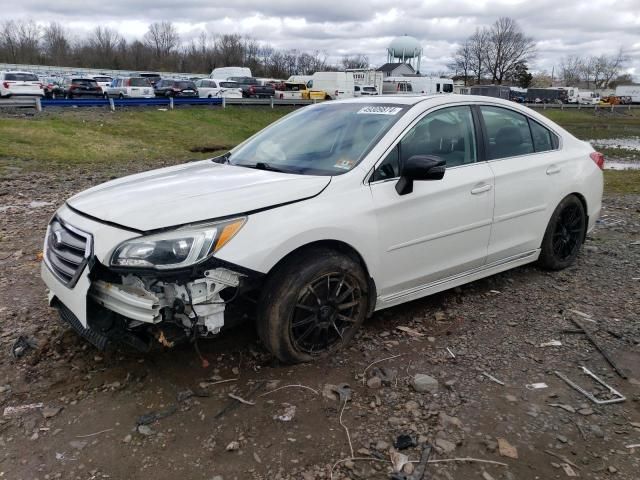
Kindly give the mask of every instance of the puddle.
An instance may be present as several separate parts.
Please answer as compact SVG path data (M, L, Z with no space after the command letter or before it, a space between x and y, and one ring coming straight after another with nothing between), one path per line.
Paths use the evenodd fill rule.
M640 152L640 137L628 137L626 138L616 138L600 139L588 140L589 143L596 148L599 147L616 148L636 152Z
M640 161L627 161L629 162L610 160L605 160L605 170L640 170Z

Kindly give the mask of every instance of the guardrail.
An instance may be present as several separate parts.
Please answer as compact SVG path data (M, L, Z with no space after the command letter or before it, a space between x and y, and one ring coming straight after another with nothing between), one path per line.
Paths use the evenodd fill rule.
M284 99L269 98L265 99L251 98L230 98L220 97L210 98L168 97L120 99L114 98L105 99L101 98L91 99L43 99L37 97L33 98L12 98L0 100L0 108L35 108L38 112L45 108L84 107L107 107L113 110L119 107L136 107L141 106L154 107L166 107L170 109L180 105L221 105L223 109L228 105L258 105L274 107L279 106L301 106L316 103L316 100ZM603 111L629 110L640 108L640 105L587 105L543 103L544 104L524 103L525 106L536 109L557 109L561 110L568 109Z
M113 98L105 99L101 98L89 99L42 99L38 97L32 98L12 98L0 100L0 108L34 108L41 112L44 108L87 107L109 107L112 111L119 107L157 106L172 109L176 106L183 105L220 105L224 108L228 105L262 105L271 107L280 106L295 106L308 105L317 102L313 100L278 99L272 98L265 99L245 98L227 98L223 97L207 98L175 97L137 98L125 99Z

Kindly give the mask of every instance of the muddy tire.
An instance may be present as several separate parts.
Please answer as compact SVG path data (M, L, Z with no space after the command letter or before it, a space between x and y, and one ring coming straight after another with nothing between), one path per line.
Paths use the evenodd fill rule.
M349 342L365 319L368 305L368 286L364 270L356 260L335 251L323 248L314 248L292 256L270 276L263 287L258 309L257 324L258 335L268 350L281 361L287 363L307 362L331 354Z
M545 232L541 247L541 252L538 262L541 267L550 270L561 270L573 264L584 241L587 219L583 204L575 195L569 195L562 200L553 213Z

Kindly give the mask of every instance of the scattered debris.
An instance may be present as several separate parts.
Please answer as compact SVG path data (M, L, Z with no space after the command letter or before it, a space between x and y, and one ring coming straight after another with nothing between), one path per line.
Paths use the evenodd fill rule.
M598 343L593 335L575 318L569 319L584 333L587 338L592 344L601 354L621 378L627 379L626 375L618 366L614 361L606 350Z
M238 407L241 403L234 399L233 399L213 417L217 420L230 411ZM250 398L266 385L266 380L261 380L256 382L256 383L247 395L245 395L245 398ZM270 391L266 393L271 393Z
M566 311L568 311L583 318L584 319L591 322L596 323L595 320L593 320L591 315L590 315L574 309L569 309Z
M399 354L377 360L373 362L366 367L362 373L362 380L363 386L366 382L366 374L369 368L373 367L372 366L385 361L397 358L404 355L405 354Z
M544 450L544 454L545 453L554 457L560 460L578 470L580 470L580 468L574 463L569 460L564 456L556 453L549 450Z
M290 388L300 388L308 390L312 392L317 395L321 394L316 390L310 387L304 385L296 384L292 384L290 385L285 385L281 387L276 388L270 391L264 393L260 395L258 395L258 397L262 397L283 389Z
M550 403L549 406L560 408L566 411L571 413L575 413L576 412L575 408L571 406L566 404L554 403Z
M548 386L547 384L543 382L538 382L540 383L534 383L525 385L525 388L529 390L544 389L548 388Z
M417 442L415 437L406 434L402 434L397 437L394 443L394 447L399 450L403 450L408 448L417 446Z
M273 420L278 420L284 422L288 422L292 420L295 417L297 406L286 403L282 404L285 406L284 411L281 415L277 415L273 417L275 419Z
M232 393L229 393L228 396L233 399L243 404L253 406L255 405L255 402L243 399L243 398Z
M583 372L592 378L598 383L609 390L609 391L614 397L606 400L600 400L569 379L565 375L555 370L556 375L563 380L570 386L588 398L593 402L599 405L604 405L623 402L626 400L626 397L605 383L598 377L582 365L581 368Z
M240 443L237 441L231 441L226 447L226 451L234 451L239 450L240 446Z
M29 350L37 348L38 345L36 341L30 339L23 335L20 335L15 341L12 347L11 351L14 358L17 359L25 355Z
M636 448L640 448L640 444L630 444L632 445L628 445L624 448L632 449Z
M155 435L155 431L151 429L148 425L138 425L137 429L138 433L139 433L144 436L150 436Z
M456 357L452 351L451 351L449 347L446 347L446 349L453 359L457 358Z
M506 384L493 376L485 372L482 372L482 376L483 375L491 380L496 383L503 386Z
M405 464L409 462L408 456L399 452L392 450L390 453L390 457L394 472L401 472Z
M558 346L562 346L562 342L558 340L551 340L551 341L543 343L542 343L538 346L543 347Z
M512 458L514 459L518 459L518 455L517 448L510 444L505 438L501 437L497 438L499 454L504 457Z
M188 389L177 393L177 402L183 402L190 398L195 397L205 398L210 396L206 390L202 389L196 389L194 390Z
M156 421L169 416L173 414L177 411L177 405L173 404L164 409L159 411L153 411L143 415L139 416L136 421L136 425L148 425L153 423Z
M566 463L562 463L561 466L565 473L568 477L576 477L578 476L571 466Z
M339 399L341 403L351 400L352 396L352 391L350 385L346 383L342 383L334 387L333 391L337 394Z
M80 435L76 435L76 438L85 438L95 436L100 434L109 432L113 430L114 429L110 428L108 429L107 429L92 433L88 434Z
M18 417L24 414L31 412L31 411L43 408L44 404L40 402L38 403L27 404L23 405L14 407L10 406L4 408L3 416L7 418L13 418Z
M42 416L47 419L55 416L64 408L62 407L44 407L41 411Z
M201 382L199 383L199 387L203 389L212 386L219 384L231 382L234 382L238 380L237 378L230 378L232 379L227 379L209 382Z
M417 338L426 336L422 333L416 330L406 326L397 326L396 329L408 334L409 335Z

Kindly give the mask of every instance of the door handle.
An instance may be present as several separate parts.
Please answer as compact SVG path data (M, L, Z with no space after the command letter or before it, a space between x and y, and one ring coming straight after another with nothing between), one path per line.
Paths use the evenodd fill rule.
M485 184L471 190L471 194L475 195L483 193L488 191L491 190L492 186L491 184Z
M551 175L559 173L561 170L558 166L554 165L552 165L547 168L546 173L547 175Z

